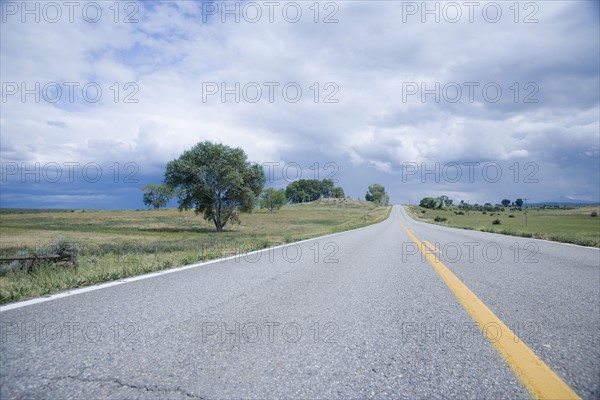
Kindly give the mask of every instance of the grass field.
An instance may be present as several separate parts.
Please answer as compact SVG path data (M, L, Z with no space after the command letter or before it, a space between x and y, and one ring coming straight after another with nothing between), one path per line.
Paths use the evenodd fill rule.
M591 213L595 211L600 214L600 206L586 206L561 209L526 208L528 210L496 212L468 211L461 215L457 214L460 210L456 207L448 207L438 210L425 209L417 206L410 206L406 208L413 218L427 222L448 226L519 236L536 238L596 247L600 247L600 217L591 217ZM434 222L435 217L446 218L446 221ZM493 220L499 220L500 224L493 224Z
M107 281L236 254L364 226L381 221L389 215L391 207L374 207L371 203L354 201L321 201L305 204L289 205L273 213L263 210L256 210L251 214L242 214L240 224L226 226L223 232L216 233L214 226L192 212L180 212L176 209L132 211L70 211L35 213L3 213L0 217L0 256L13 256L19 252L31 254L53 242L61 240L71 242L79 248L79 268L75 269L65 264L50 264L29 273L18 270L11 270L7 262L2 263L0 278L0 304Z

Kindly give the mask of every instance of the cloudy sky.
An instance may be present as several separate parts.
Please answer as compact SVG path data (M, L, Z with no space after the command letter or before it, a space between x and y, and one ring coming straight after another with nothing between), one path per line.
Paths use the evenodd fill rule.
M2 207L117 208L143 208L141 188L148 182L161 183L165 164L199 141L208 140L244 148L250 160L266 166L267 186L279 188L297 178L334 178L349 196L363 198L369 184L381 183L395 203L417 202L424 196L445 194L456 201L499 203L503 198L527 198L529 202L561 200L598 201L600 196L599 19L598 1L489 2L316 1L300 2L174 2L2 2L0 55L2 91L1 115Z

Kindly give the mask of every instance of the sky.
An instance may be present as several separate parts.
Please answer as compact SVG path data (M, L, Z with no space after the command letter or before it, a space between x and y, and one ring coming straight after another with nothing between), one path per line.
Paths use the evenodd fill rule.
M244 149L250 161L264 165L268 187L283 188L295 179L334 179L348 196L363 199L369 184L383 184L393 203L417 203L422 197L446 195L456 202L497 204L504 198L530 201L600 201L600 41L598 1L450 1L273 1L239 2L151 1L1 2L0 58L2 93L0 107L1 207L104 209L143 209L142 186L162 182L166 164L197 143L206 140Z

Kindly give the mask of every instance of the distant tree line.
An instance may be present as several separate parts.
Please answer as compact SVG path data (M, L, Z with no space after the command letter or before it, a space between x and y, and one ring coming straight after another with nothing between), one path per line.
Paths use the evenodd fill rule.
M335 187L334 183L331 179L316 180L300 179L289 184L285 190L285 194L286 198L289 203L301 203L314 201L323 198L344 198L345 196L343 188L339 187Z
M476 203L471 205L463 200L457 205L459 209L467 211L504 211L504 208L521 209L524 203L523 199L519 198L513 202L507 199L503 199L500 203L493 205L490 203L485 203L482 205ZM429 209L439 209L445 206L446 207L453 205L453 200L444 195L437 197L425 197L421 199L419 206Z

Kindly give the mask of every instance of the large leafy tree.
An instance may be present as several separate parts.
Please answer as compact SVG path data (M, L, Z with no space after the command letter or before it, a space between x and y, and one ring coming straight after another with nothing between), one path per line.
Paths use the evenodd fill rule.
M143 190L144 194L143 197L143 201L145 205L154 207L155 210L157 210L161 207L165 207L173 195L173 189L166 185L159 185L150 183L144 186Z
M179 210L194 209L196 214L202 213L205 219L214 223L217 231L221 232L229 221L239 221L239 213L250 213L255 206L257 197L262 191L265 181L264 171L261 166L248 162L245 152L240 148L232 148L228 146L205 141L197 144L189 150L185 151L179 158L172 161L167 164L164 180L165 184L177 190L177 194L179 198Z

